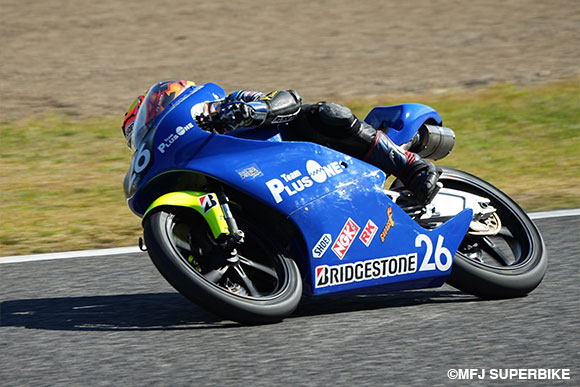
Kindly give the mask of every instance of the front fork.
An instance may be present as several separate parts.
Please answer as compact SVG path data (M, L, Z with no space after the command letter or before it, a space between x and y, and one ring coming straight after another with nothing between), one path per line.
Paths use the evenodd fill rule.
M196 191L183 191L171 192L161 196L153 202L144 214L143 219L155 209L165 206L180 207L190 208L196 211L202 216L209 227L215 246L222 252L219 256L225 256L227 261L235 264L239 258L236 248L244 241L244 233L239 229L230 209L230 201L226 194L220 189L217 193ZM142 251L146 251L143 241L140 237L139 242L139 246Z
M230 200L222 190L217 194L218 200L220 205L226 221L229 231L228 243L233 244L239 244L243 243L244 233L239 229L235 220L229 207Z
M215 241L219 243L237 244L243 242L243 234L239 229L232 215L229 205L229 200L221 189L219 193L195 191L178 191L165 194L155 200L149 207L143 216L143 220L155 209L165 206L189 208L198 212L204 219L208 225Z

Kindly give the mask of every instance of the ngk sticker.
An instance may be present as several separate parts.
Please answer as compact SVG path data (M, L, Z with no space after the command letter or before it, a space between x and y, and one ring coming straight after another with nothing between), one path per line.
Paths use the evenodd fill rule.
M360 230L360 228L350 217L342 229L333 246L332 251L342 260L351 246L357 235Z

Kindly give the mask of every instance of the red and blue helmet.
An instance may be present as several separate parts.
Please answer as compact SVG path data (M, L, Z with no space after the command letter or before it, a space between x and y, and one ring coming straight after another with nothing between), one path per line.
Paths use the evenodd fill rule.
M168 105L188 88L195 85L194 82L182 80L168 80L157 83L147 90L144 94L137 97L130 106L126 114L122 127L123 133L126 139L128 146L133 150L137 139L144 136L143 128L150 123L162 113Z

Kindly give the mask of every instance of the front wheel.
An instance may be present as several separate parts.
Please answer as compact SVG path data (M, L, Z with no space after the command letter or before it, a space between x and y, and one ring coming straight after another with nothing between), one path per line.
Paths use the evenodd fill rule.
M446 188L450 188L475 194L490 199L490 205L496 209L501 226L495 235L479 235L475 232L467 234L456 253L452 271L447 281L451 285L465 292L484 298L504 298L524 296L537 287L542 280L547 269L547 257L545 245L537 228L528 216L512 199L495 187L479 178L465 172L444 167L440 180Z
M144 221L144 235L150 257L157 268L167 281L183 295L192 301L220 316L237 322L253 324L279 321L293 312L299 303L302 292L302 283L300 273L294 261L284 256L280 248L269 242L268 234L246 220L240 215L236 215L238 225L245 235L244 242L234 249L227 249L215 242L205 222L196 214L189 210L177 207L167 207L146 217Z

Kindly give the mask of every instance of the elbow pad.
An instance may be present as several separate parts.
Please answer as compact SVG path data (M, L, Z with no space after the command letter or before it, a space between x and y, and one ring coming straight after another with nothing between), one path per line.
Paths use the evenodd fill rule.
M302 99L300 95L294 90L285 90L283 91L275 91L268 94L259 101L266 103L268 108L264 123L267 124L277 124L290 122L297 116L301 109Z

